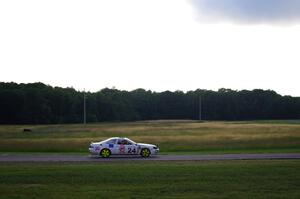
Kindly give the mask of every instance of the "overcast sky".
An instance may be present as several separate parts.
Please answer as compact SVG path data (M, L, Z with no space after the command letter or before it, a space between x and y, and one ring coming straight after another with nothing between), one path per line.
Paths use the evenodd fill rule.
M283 95L300 96L300 81L299 77L300 57L300 1L296 0L133 0L80 1L76 0L22 1L10 0L0 2L0 81L26 83L39 81L53 86L72 87L79 90L97 91L105 87L132 90L138 88L150 89L156 91L173 90L193 90L199 88L216 90L220 88L243 89L271 89Z

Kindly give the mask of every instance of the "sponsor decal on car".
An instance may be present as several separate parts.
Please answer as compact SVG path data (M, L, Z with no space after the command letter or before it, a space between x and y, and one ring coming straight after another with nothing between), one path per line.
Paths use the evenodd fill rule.
M114 144L109 144L109 148L113 148L114 146Z
M119 153L125 153L125 146L124 145L120 145L119 151L121 152Z

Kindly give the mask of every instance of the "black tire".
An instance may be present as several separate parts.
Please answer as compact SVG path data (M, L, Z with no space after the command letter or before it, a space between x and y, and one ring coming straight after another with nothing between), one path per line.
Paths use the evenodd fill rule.
M109 149L105 148L101 150L99 155L103 158L107 158L111 155L111 151Z
M151 154L150 150L147 148L143 148L142 150L141 148L141 152L140 155L145 158L148 158Z

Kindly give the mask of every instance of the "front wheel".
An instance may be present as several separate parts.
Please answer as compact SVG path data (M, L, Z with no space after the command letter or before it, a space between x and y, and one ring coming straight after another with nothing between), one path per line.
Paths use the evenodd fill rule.
M111 154L110 150L105 148L101 150L100 155L102 158L108 158Z
M144 147L141 151L140 155L145 158L149 157L151 153L149 149L145 148Z

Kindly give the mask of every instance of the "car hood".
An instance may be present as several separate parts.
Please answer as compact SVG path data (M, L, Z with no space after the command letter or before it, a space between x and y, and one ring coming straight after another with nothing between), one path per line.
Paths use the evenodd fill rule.
M155 147L157 145L143 143L137 143L139 146L144 147Z

